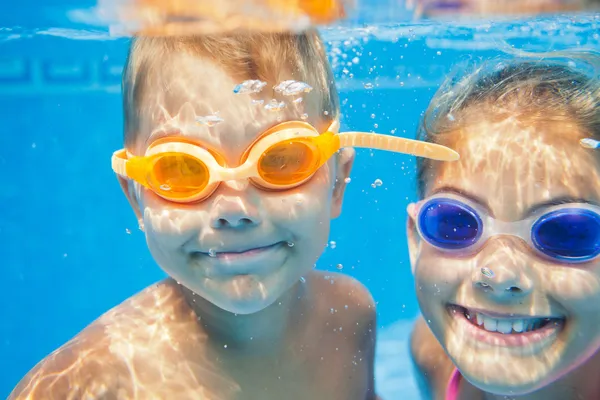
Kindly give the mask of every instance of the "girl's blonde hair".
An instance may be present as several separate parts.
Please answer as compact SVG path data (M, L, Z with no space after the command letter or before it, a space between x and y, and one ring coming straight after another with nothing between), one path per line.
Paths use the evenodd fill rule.
M513 52L515 57L508 59L494 59L479 65L468 63L466 75L451 74L437 91L423 117L417 135L419 140L450 145L452 134L472 122L486 118L497 120L512 118L534 123L568 120L573 122L588 136L600 139L600 81L598 73L600 69L600 55L591 51L559 52L534 55L522 52ZM435 165L431 160L417 159L417 181L419 196L423 198L429 173ZM461 64L456 70L465 71L465 65Z

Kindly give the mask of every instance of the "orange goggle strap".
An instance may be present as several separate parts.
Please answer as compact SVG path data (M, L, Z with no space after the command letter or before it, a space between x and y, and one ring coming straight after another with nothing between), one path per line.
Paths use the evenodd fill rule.
M298 137L293 139L310 139L320 153L318 166L320 167L341 148L348 147L368 148L407 154L440 161L457 161L460 157L457 152L445 146L427 142L374 133L356 132L333 133L338 129L335 121L328 131L318 136L306 137ZM145 157L137 157L128 153L125 148L114 153L112 159L112 168L120 176L137 181L144 186L148 186L146 175L146 168L150 160Z
M388 135L359 132L345 132L338 135L341 148L346 147L368 148L407 154L420 157L441 161L455 161L460 158L459 154L455 151L445 146L427 142Z
M125 148L114 153L112 159L112 167L114 172L124 178L133 180L141 184L145 187L149 187L146 177L146 167L148 164L146 157L139 157L131 155Z

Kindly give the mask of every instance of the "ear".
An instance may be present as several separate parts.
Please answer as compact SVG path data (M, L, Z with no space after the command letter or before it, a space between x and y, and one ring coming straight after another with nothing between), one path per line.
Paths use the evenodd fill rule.
M125 179L120 176L118 176L119 183L135 214L137 220L138 220L139 227L143 232L144 228L143 222L143 218L137 197L135 193L135 188L133 182Z
M332 218L336 218L341 214L343 198L347 184L346 180L349 176L352 168L355 157L355 150L352 148L343 148L336 157L337 159L335 183L332 199L332 207L331 212Z
M415 203L410 203L407 207L407 238L411 270L414 273L420 245L420 238L417 229L416 224L417 212L417 208Z

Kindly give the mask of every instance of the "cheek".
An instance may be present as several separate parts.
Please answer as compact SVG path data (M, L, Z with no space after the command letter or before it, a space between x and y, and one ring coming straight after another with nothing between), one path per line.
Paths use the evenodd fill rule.
M544 271L545 279L548 283L548 289L551 294L561 302L562 305L571 311L582 312L592 312L597 313L600 309L600 263L577 267L558 267L548 268Z
M209 222L209 213L205 210L197 206L185 206L169 202L161 198L150 191L145 191L141 193L140 202L141 209L143 216L144 232L149 242L160 243L161 247L166 248L173 248L181 246L183 240L193 232L196 231L198 226L206 226Z
M435 296L447 298L457 294L457 288L465 282L470 282L474 259L470 258L459 258L441 253L424 242L415 264L415 277L418 295L426 299L433 298L430 296Z

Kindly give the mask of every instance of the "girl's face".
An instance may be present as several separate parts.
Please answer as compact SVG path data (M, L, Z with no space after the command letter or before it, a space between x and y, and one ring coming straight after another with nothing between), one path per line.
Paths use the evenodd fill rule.
M481 245L465 251L446 252L424 240L415 227L421 203L409 205L409 242L418 298L423 315L436 337L465 378L484 391L500 394L525 394L547 385L578 366L597 351L600 346L600 256L584 263L570 264L542 255L523 239L509 234L493 235ZM578 141L583 135L573 123L557 122L525 126L512 119L501 122L481 121L452 134L452 142L462 158L459 162L441 164L427 175L426 197L447 194L454 199L469 205L480 212L485 224L485 213L501 222L517 222L531 217L533 222L558 205L589 203L591 208L600 203L600 180L594 151L582 148ZM532 235L528 225L524 237Z

